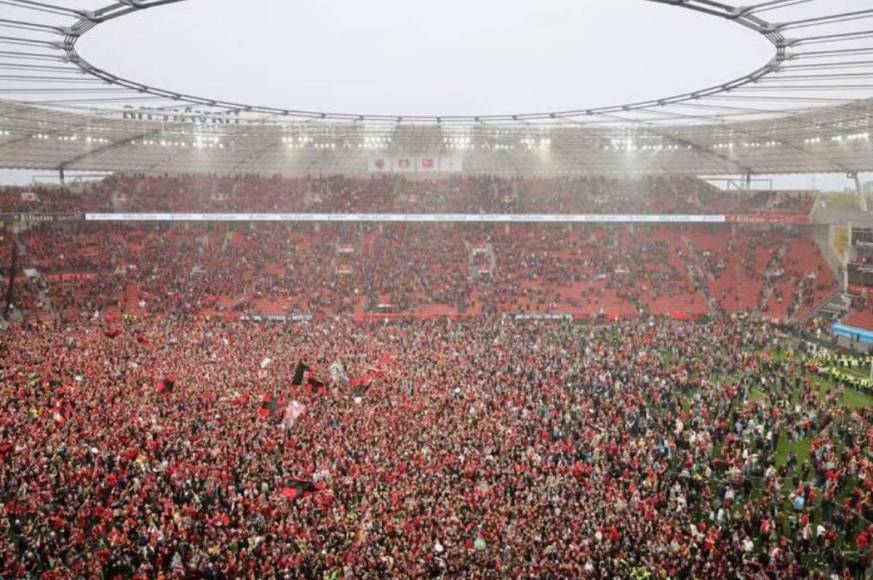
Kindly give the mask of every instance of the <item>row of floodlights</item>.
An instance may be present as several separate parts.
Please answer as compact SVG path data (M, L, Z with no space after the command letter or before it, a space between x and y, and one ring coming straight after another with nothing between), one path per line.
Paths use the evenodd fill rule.
M198 136L192 141L162 140L146 139L132 142L137 145L206 149L224 149L225 145L215 136ZM610 140L610 144L601 149L608 151L673 151L683 149L692 149L692 145L668 144L640 144L629 138ZM477 149L496 150L515 150L515 144L499 143L482 143L477 146L473 145L470 137L445 137L443 143L446 149L463 150ZM310 135L309 136L283 137L282 141L291 148L306 149L337 149L336 142L316 142ZM64 142L75 142L82 141L89 144L109 144L111 140L101 137L70 135L53 135L45 133L32 134L33 139L45 141L53 139ZM385 149L393 143L389 136L366 136L362 142L356 145L346 142L342 148L375 149ZM729 142L713 144L712 148L716 150L731 150L737 148L769 148L781 146L780 142L771 140L760 142ZM546 149L551 146L551 138L521 138L520 145L528 150ZM839 143L846 142L869 141L870 136L867 132L835 136L823 140ZM823 142L822 137L812 137L804 140L805 145L815 145ZM7 136L11 134L10 130L0 129L0 136Z
M336 149L336 143L330 142L314 142L314 139L310 136L299 136L297 137L283 137L282 140L284 144L293 149L317 149L321 150Z
M525 147L529 150L544 149L548 149L551 145L551 138L542 138L538 139L532 138L524 138L519 142Z
M332 150L337 148L337 142L317 142L310 136L303 135L295 137L287 136L282 138L283 143L290 148L303 149ZM392 138L388 136L366 136L362 142L354 145L348 142L342 143L342 148L348 149L353 148L373 150L384 149L388 147L392 142Z
M809 145L821 144L823 141L827 141L839 143L848 142L869 141L869 133L864 133L860 133L834 136L824 140L820 137L813 137L804 139L804 144Z
M767 141L765 142L742 142L736 143L732 142L715 144L712 148L716 150L731 150L737 148L770 148L782 145L779 141Z
M866 133L860 133L837 136L831 138L832 141L840 142L847 141L869 141L869 133L865 132Z
M131 142L134 144L152 146L173 147L212 148L218 148L223 149L224 145L220 143L218 137L204 137L198 136L192 142L161 139L162 140L145 139ZM33 140L48 141L53 139L63 142L83 142L89 144L108 144L112 142L109 138L75 135L53 135L45 133L37 133L32 135ZM10 132L5 130L0 130L0 136L10 134Z
M41 141L47 141L53 139L63 142L76 142L81 141L88 144L107 144L111 142L108 138L86 136L84 138L78 135L54 135L43 133L32 134L32 138Z
M473 147L471 138L468 136L446 136L443 140L446 149L455 150L468 150Z
M291 149L338 149L337 142L317 142L310 136L287 136L282 138L282 142ZM341 147L345 149L355 148L369 150L378 150L388 148L393 142L392 138L385 136L370 136L364 138L362 142L355 144L348 142L343 143ZM442 141L446 149L467 150L476 148L469 137L447 137ZM521 145L530 150L548 148L551 144L551 139L545 138L537 139L525 138L520 141ZM497 143L482 143L477 148L495 150L515 150L515 144Z
M683 145L675 143L668 144L658 143L645 143L641 144L637 143L631 138L625 138L621 139L611 139L609 144L601 148L606 151L674 151L682 149L691 149L692 145Z
M814 145L829 141L839 143L846 142L869 141L869 133L861 133L845 135L839 135L828 138L816 137L812 137L804 139L804 145ZM720 143L713 145L713 149L720 150L728 150L738 148L769 148L781 146L783 143L772 140L771 141L759 142Z
M171 147L176 148L212 149L224 149L225 145L211 138L210 139L196 140L192 142L184 141L158 140L147 139L133 142L135 145L150 146L158 146L167 148Z

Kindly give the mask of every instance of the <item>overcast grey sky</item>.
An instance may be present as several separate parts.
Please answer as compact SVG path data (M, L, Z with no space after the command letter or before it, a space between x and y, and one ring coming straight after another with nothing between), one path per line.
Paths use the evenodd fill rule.
M508 0L495 1L345 0L198 0L148 10L100 26L80 40L80 53L93 63L115 73L169 89L253 103L292 108L380 114L462 114L513 113L586 107L663 96L716 84L754 70L772 57L772 46L756 34L722 20L641 0Z

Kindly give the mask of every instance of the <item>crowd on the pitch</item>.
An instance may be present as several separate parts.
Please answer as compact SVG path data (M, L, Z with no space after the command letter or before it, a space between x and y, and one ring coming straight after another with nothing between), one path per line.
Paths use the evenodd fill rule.
M744 313L777 319L800 318L834 290L834 278L811 238L802 232L719 227L413 226L118 226L54 223L0 236L3 276L15 255L9 328L0 338L0 577L88 577L323 577L599 577L608 578L857 577L869 565L873 536L873 410L845 407L843 385L822 392L814 364L770 323L746 321ZM330 177L299 179L140 178L117 176L72 195L38 191L39 201L23 203L16 189L0 193L2 211L316 211L579 212L731 211L732 205L699 180L514 180L469 177L440 181ZM760 212L809 212L808 195L751 196L743 201ZM515 322L513 314L562 314L591 324ZM296 324L254 323L252 315L305 314ZM401 312L421 315L415 324L372 322ZM292 385L299 360L312 367L303 385ZM776 452L809 441L810 455Z
M854 576L869 563L873 512L873 435L870 410L844 408L840 386L822 395L798 352L787 353L776 328L762 322L630 322L604 327L517 323L491 318L474 321L383 325L337 320L290 326L172 320L105 321L49 328L25 325L2 335L0 438L0 575L11 577L326 577L612 577L638 578ZM297 361L305 360L322 380L333 363L341 362L350 378L378 375L374 383L315 390L291 385ZM812 439L810 458L776 457L778 442ZM283 408L293 400L306 408L291 426L283 425ZM318 482L303 495L284 494L287 485L297 481ZM280 401L276 413L262 413L266 394ZM173 376L172 391L157 387Z

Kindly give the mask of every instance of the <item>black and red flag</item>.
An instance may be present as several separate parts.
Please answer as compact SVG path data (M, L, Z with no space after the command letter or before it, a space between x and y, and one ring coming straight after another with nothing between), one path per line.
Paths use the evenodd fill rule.
M369 372L350 381L349 386L354 394L357 396L363 395L373 383L386 375L389 367L396 361L397 357L393 355L384 355L379 361L377 365L369 368Z
M307 377L306 386L305 388L306 392L311 392L313 391L319 394L323 393L326 389L326 383L314 376Z
M168 375L158 383L158 392L161 394L167 394L173 391L175 388L176 378L172 375Z
M282 496L288 499L299 499L304 497L308 494L314 493L318 491L317 485L311 481L298 479L289 479L286 483L279 491Z
M299 361L295 369L295 370L292 382L292 386L299 386L303 384L304 379L305 375L309 369L309 366L304 363L303 361Z
M363 394L371 385L374 382L385 375L386 371L383 369L378 369L373 372L363 376L353 379L349 385L355 394Z
M269 394L266 394L262 399L259 415L261 419L267 419L274 415L278 408L279 404L276 398Z
M318 378L311 367L302 361L299 361L296 367L292 381L292 386L305 386L305 392L311 392L322 393L326 388L326 382Z

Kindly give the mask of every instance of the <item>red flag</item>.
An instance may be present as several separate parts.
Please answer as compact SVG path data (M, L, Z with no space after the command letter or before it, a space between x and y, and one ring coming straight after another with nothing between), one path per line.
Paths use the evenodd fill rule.
M353 389L360 386L365 386L370 384L376 380L380 378L386 374L386 370L378 370L374 372L354 379L350 382L349 386Z
M304 497L308 494L312 494L320 488L310 481L295 479L290 479L288 484L280 488L279 492L284 498L293 500Z

